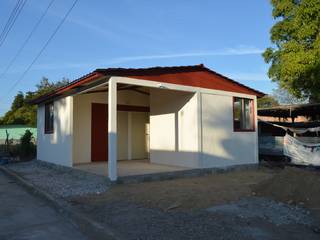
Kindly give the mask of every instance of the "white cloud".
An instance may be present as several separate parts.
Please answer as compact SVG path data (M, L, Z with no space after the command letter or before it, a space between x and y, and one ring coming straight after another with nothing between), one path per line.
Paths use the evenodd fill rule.
M123 38L120 35L112 31L106 29L109 29L105 27L102 27L96 24L92 24L86 21L83 21L79 19L73 18L72 19L71 17L66 20L81 27L86 28L103 36L109 39L113 39L117 41L119 41Z
M91 32L98 34L104 37L109 41L122 42L127 42L128 40L128 34L135 35L139 35L146 38L153 40L159 39L154 35L145 33L136 29L132 29L121 25L109 22L105 22L98 21L100 22L94 22L90 23L90 19L85 19L85 21L81 18L73 17L75 16L70 16L65 20L68 22L88 30ZM51 11L50 14L55 17L58 18L62 18L62 15L60 13Z
M91 62L60 63L36 64L33 69L40 70L65 69L72 68L94 68L102 65L103 66L118 64L137 61L146 60L169 59L181 58L200 57L223 56L252 55L261 54L264 50L254 47L250 47L242 46L235 48L228 48L219 50L207 51L200 51L181 53L158 54L150 55L127 56L121 57L117 57L112 59L89 61Z
M270 79L268 77L267 73L227 73L223 75L225 75L233 79L241 81L270 81Z
M251 47L241 46L242 47L234 48L228 48L220 50L206 51L189 52L185 53L179 53L163 54L147 55L133 56L114 58L116 59L111 60L112 63L121 63L140 60L166 59L175 58L196 57L217 56L226 56L247 55L253 55L260 54L264 51L263 50L255 47Z

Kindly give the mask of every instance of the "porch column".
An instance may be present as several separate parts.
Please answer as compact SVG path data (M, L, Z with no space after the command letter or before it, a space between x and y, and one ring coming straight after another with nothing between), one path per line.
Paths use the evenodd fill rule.
M116 181L117 179L117 84L115 80L116 79L110 78L108 85L108 175L110 180L112 181Z

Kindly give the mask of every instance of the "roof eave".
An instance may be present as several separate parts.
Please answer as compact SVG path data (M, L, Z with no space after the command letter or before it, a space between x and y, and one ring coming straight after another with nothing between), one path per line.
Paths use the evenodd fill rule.
M52 101L53 99L74 88L84 83L90 82L105 76L103 73L96 71L94 71L90 73L86 75L85 75L78 79L66 85L56 89L46 94L35 98L28 101L28 104L35 105L40 104L44 102Z

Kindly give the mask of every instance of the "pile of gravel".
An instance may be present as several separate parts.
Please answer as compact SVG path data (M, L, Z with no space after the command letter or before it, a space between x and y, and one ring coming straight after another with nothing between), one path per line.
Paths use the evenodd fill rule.
M93 174L89 173L76 169L68 167L60 166L52 164L37 160L22 163L8 164L7 167L25 179L29 181L34 185L56 196L65 198L70 197L89 194L99 194L104 192L108 190L110 186L110 181L106 177Z

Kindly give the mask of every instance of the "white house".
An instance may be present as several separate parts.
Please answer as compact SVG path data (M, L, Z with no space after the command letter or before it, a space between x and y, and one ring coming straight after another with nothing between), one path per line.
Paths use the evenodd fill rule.
M38 105L37 124L38 145L37 158L40 160L72 167L78 164L100 161L108 161L108 175L111 180L117 180L117 160L132 159L147 159L152 163L195 168L219 167L240 164L258 163L258 144L256 110L256 101L263 93L243 85L211 70L201 65L195 66L163 67L136 69L126 69L120 68L98 69L50 93L34 99L32 103Z

